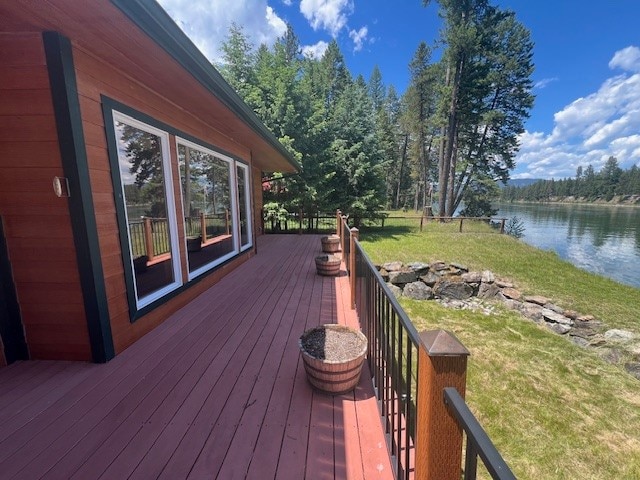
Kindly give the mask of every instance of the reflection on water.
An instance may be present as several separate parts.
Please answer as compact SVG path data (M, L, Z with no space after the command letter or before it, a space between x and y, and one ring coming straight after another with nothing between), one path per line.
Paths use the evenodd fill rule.
M509 218L517 216L525 223L524 241L539 248L557 252L559 256L586 270L603 275L623 283L640 288L640 207L603 206L598 205L524 204L500 204L498 216Z

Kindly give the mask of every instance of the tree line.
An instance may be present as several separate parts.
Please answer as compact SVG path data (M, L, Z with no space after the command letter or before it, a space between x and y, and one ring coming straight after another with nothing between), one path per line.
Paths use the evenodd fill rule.
M488 0L439 0L440 12L444 24L438 44L442 54L436 62L432 60L435 48L423 42L419 44L409 64L410 82L405 92L400 95L392 85L385 85L381 70L376 66L367 80L362 75L352 78L336 40L331 42L321 58L304 57L292 27L271 48L264 45L254 48L240 26L233 25L222 47L224 62L218 67L226 79L303 166L302 174L289 176L277 174L264 179L265 200L290 211L333 211L338 208L351 214L356 222L386 208L422 209L433 205L438 215L450 217L464 200L466 216L491 214L491 201L499 196L498 182L507 180L518 148L517 138L533 104L532 85L532 44L528 30L517 21L514 13L489 5Z
M622 197L636 195L640 195L640 169L636 164L627 170L620 169L617 158L611 156L600 171L596 172L592 165L588 165L585 169L578 167L574 178L567 178L559 180L539 180L529 185L520 187L514 186L505 187L501 193L501 200L506 201L544 201L561 200L570 197L587 201L596 201L600 200L609 201L616 196Z

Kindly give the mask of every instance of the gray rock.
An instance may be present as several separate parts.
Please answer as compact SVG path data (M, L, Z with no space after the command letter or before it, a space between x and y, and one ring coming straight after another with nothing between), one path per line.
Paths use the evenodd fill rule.
M503 288L502 293L506 298L516 300L520 300L522 296L521 292L513 288Z
M500 279L496 279L495 282L498 287L503 288L514 288L514 284L510 282Z
M640 363L636 362L625 363L625 370L637 379L640 380Z
M547 322L555 323L570 326L574 325L574 321L562 315L544 307L543 307L541 312L544 319Z
M636 344L629 347L629 351L633 356L639 360L640 360L640 344Z
M428 300L434 297L433 292L431 288L422 282L417 281L410 283L406 284L403 290L403 296L411 299L420 300Z
M565 310L563 314L569 318L573 320L575 320L580 316L579 313L573 310Z
M553 331L561 335L567 334L567 333L572 330L570 326L558 323L546 323L547 327Z
M481 281L484 283L491 283L495 282L495 276L492 271L486 270L482 272L482 277Z
M544 305L544 308L551 310L556 313L557 313L561 315L565 315L566 317L564 309L552 303L548 303Z
M386 269L382 268L379 271L380 274L382 278L385 282L388 282L389 280L389 273Z
M425 274L429 271L429 265L425 263L419 262L412 262L407 265L407 267L415 272L418 277Z
M393 262L384 263L382 267L383 268L389 272L401 270L403 266L402 262L397 261Z
M482 282L479 287L477 296L480 298L487 299L493 298L498 294L500 290L496 284L492 283Z
M588 340L581 337L575 336L570 336L570 340L574 343L581 347L585 348L589 346L589 342Z
M390 283L387 283L387 285L395 297L398 298L402 296L403 292L403 290L399 287Z
M430 271L424 275L420 276L420 280L426 284L431 287L433 287L437 281L441 278L440 276Z
M616 348L612 348L602 354L602 358L609 363L614 364L619 364L623 357L623 352L620 350Z
M461 300L469 299L473 293L473 288L469 285L463 282L453 282L445 280L442 280L435 285L434 290L436 294L442 297L446 297Z
M632 332L626 330L616 329L612 329L605 332L604 335L605 339L616 342L624 342L632 340L636 338L636 335Z
M414 271L407 269L396 271L390 271L389 276L389 282L396 285L403 284L411 283L416 281L417 279L416 273Z
M523 304L522 311L523 315L528 318L536 322L543 322L542 310L542 306L532 303L527 302Z
M592 322L596 320L594 316L592 315L581 315L583 316L579 316L575 319L581 322Z
M434 271L439 271L446 270L448 267L446 263L441 261L435 261L437 262L432 262L430 265L430 269Z
M596 335L590 340L589 345L589 346L594 347L599 347L604 345L607 343L603 336L601 335Z
M463 272L468 272L468 267L462 264L456 263L451 263L450 266L454 268Z
M538 305L543 306L546 304L550 303L549 299L545 297L536 295L532 296L529 296L525 297L525 301L531 303L537 304Z
M506 307L512 310L519 311L521 310L523 306L522 302L520 302L516 300L510 299L505 299L504 303Z
M482 280L482 274L479 272L469 272L462 274L461 279L462 277L462 280L468 283L480 283Z

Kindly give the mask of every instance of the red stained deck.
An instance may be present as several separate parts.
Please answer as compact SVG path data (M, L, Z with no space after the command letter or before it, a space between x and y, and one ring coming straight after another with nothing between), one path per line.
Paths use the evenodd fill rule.
M364 479L393 478L392 470L366 364L359 387L351 394L333 397L313 392L306 380L297 345L299 335L308 327L321 323L358 324L354 313L349 307L348 277L333 278L316 276L314 259L321 247L318 236L276 235L259 238L258 254L106 365L41 361L20 362L0 370L0 479L68 479L183 478L206 479Z

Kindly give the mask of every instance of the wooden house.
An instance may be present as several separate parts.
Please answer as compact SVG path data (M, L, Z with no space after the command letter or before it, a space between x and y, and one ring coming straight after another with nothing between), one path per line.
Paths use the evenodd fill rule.
M108 361L255 253L255 237L260 234L261 172L296 172L298 164L154 0L14 0L0 3L0 330L0 366L21 359L59 359L100 362Z

